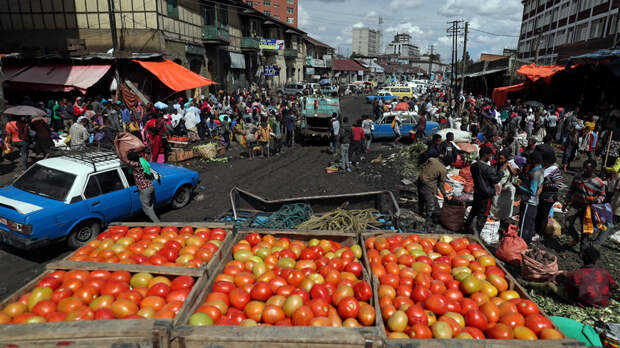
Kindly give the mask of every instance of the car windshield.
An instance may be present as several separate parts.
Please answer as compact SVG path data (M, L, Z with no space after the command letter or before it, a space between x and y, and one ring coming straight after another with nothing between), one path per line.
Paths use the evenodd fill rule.
M50 168L37 164L35 164L14 182L13 186L18 189L44 197L60 201L64 201L75 180L76 175Z

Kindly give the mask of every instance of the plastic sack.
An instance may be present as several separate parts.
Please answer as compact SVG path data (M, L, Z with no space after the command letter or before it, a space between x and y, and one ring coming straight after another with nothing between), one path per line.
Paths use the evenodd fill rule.
M558 273L558 265L556 256L540 249L529 249L522 252L521 274L523 279L530 281L543 282L547 281L553 277ZM528 251L534 251L551 258L550 261L542 262L527 255Z
M483 228L480 232L480 237L485 243L490 244L495 244L499 242L499 235L500 221L489 219L488 218Z
M520 266L522 259L522 252L528 249L527 243L518 235L518 229L516 225L510 225L504 235L498 248L496 249L495 256L500 259L514 266Z
M114 144L116 152L119 157L123 162L128 163L127 154L129 151L140 152L144 150L145 146L143 142L138 138L132 134L127 132L119 132L114 140Z
M550 236L558 237L561 236L562 232L562 228L560 224L553 218L549 218L548 221L545 231L545 235Z
M441 211L440 220L443 226L449 230L455 232L457 232L461 230L464 224L465 219L464 217L466 209L464 204L445 203L443 206Z

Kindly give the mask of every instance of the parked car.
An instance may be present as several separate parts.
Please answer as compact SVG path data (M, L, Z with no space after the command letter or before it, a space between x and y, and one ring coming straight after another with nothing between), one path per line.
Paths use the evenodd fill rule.
M291 83L293 84L288 84L284 86L285 87L277 89L277 94L280 96L284 95L289 96L302 96L306 87L304 84L300 83Z
M395 135L391 125L397 112L385 112L382 116L375 124L374 130L371 132L374 139L395 139ZM407 137L410 130L416 130L416 126L419 119L417 114L414 112L401 112L402 124L400 130L403 137ZM432 135L440 130L439 123L432 121L426 121L425 136Z
M366 102L371 103L375 100L382 100L385 102L390 102L395 99L399 99L391 93L387 91L379 91L375 94L377 95L370 96L366 96Z
M338 89L336 86L328 85L322 85L320 89L321 93L327 96L334 96L338 94Z
M11 185L0 189L0 241L20 249L33 249L47 245L54 241L65 240L71 248L78 248L96 237L109 223L124 220L142 211L139 193L129 168L112 152L103 153L71 154L39 161L33 165ZM198 172L168 164L150 163L155 180L155 206L171 205L173 209L183 207L191 201L192 192L199 183Z

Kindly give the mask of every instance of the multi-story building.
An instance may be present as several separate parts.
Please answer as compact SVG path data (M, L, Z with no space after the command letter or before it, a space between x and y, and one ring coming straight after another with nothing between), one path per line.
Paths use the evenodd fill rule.
M538 60L537 64L552 64L560 62L571 56L613 46L614 37L619 31L618 20L619 22L618 10L620 6L620 0L522 0L524 7L518 49L518 57L531 61Z
M419 58L420 54L419 48L411 42L411 35L404 33L397 33L394 37L393 41L387 45L386 54L392 54L400 57L413 58Z
M366 27L354 27L352 30L352 52L359 55L369 57L377 56L380 52L379 46L380 40L380 32Z
M307 36L304 39L306 47L306 55L304 72L305 80L310 81L318 80L324 77L329 77L333 66L334 48L324 43Z
M38 57L53 54L64 56L87 56L108 52L113 46L111 24L112 17L117 27L118 47L116 56L127 57L133 54L160 54L167 58L217 82L213 88L228 90L245 87L252 83L274 87L290 82L303 80L306 54L304 32L282 21L277 21L239 0L219 0L207 1L185 0L114 0L113 16L106 0L22 1L15 0L9 1L0 0L0 53L21 53L25 56Z
M298 27L298 0L243 0L244 2L267 15L284 22L296 28Z

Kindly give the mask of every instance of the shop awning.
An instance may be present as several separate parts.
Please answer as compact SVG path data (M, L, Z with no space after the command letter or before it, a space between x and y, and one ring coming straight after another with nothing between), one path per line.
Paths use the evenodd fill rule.
M7 82L18 84L28 85L28 88L39 90L52 91L69 91L77 89L84 93L90 87L99 81L108 71L112 65L77 65L55 64L46 64L44 65L33 66L7 78Z
M169 60L161 61L149 61L133 60L144 68L152 73L164 84L171 89L177 92L201 87L214 84L215 82L204 77L189 70L184 67Z
M246 68L245 63L245 58L243 54L233 52L229 52L230 56L231 66L232 69L244 69Z
M508 93L513 92L518 92L527 89L527 85L526 82L515 85L496 88L493 90L492 97L493 100L497 106L503 106L506 102L508 98Z
M551 82L551 77L558 72L563 70L566 68L563 66L555 65L537 66L533 63L529 65L524 65L520 67L517 71L518 74L525 76L531 81L535 82L543 78L547 84Z

